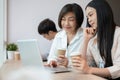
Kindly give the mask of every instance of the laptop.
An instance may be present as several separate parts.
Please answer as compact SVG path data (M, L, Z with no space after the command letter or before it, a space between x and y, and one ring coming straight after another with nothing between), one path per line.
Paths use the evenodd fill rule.
M29 66L44 67L45 69L49 69L51 72L56 73L66 72L70 72L72 70L70 68L60 67L53 68L47 67L44 66L43 61L41 55L41 53L39 48L37 39L28 39L26 40L18 40L17 43L19 49L21 60L23 66Z

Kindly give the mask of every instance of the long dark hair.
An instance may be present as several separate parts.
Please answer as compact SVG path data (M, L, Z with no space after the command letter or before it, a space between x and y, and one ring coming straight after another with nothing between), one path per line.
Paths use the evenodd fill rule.
M115 28L116 24L115 24L112 10L108 3L104 0L94 0L92 1L88 4L86 8L89 7L94 7L92 8L96 9L97 17L97 36L98 48L100 52L101 57L104 59L105 59L105 67L108 67L113 65L111 54L111 51L113 43ZM88 21L87 20L87 25L89 25Z

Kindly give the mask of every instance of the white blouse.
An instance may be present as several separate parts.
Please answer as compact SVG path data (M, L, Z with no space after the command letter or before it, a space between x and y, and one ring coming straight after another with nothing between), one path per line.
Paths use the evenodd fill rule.
M53 41L51 48L50 53L48 57L48 62L46 63L48 63L52 60L57 60L57 50L63 48L61 49L66 49L66 51L65 55L68 59L70 63L70 56L72 53L79 52L80 48L81 45L80 45L83 40L83 30L81 27L77 32L75 36L72 40L68 46L67 45L67 36L65 31L63 30L57 33Z
M116 27L115 33L114 36L114 40L111 52L112 56L111 54L112 57L113 65L114 66L108 67L107 68L109 71L113 79L114 78L120 77L120 27ZM97 47L97 43L96 40L97 36L96 36L90 40L88 46L87 50L87 54L88 64L90 65L91 64L100 68L102 68L104 64L104 61L101 57L99 51ZM101 62L103 62L103 65L101 65Z

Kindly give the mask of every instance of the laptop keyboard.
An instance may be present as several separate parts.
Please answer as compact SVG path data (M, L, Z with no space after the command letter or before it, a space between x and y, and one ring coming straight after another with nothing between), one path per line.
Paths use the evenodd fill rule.
M45 67L45 69L49 70L54 73L58 73L69 72L72 70L70 68L60 67L62 66L53 68L49 67Z

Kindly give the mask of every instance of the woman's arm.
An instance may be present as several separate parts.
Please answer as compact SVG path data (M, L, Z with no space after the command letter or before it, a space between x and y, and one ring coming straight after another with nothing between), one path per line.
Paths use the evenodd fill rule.
M87 38L83 38L83 42L81 44L80 53L82 57L86 59L87 46L88 46L89 39Z
M81 45L80 52L82 56L82 57L86 59L87 48L89 40L93 37L95 33L93 28L84 28L83 31L84 36L83 34L84 38L83 36L83 43Z
M57 47L56 49L58 41L57 37L55 37L51 46L50 52L48 58L47 65L51 66L52 67L56 67L57 65L57 59L56 61L57 56L56 51L57 53Z
M89 67L86 60L84 58L80 57L76 57L72 59L73 66L79 71L83 71L84 73L97 75L103 77L111 77L111 75L108 69L106 68L99 68L93 67Z
M87 72L87 73L97 75L103 77L111 77L111 75L108 69L106 68L100 68L90 67L88 71Z

